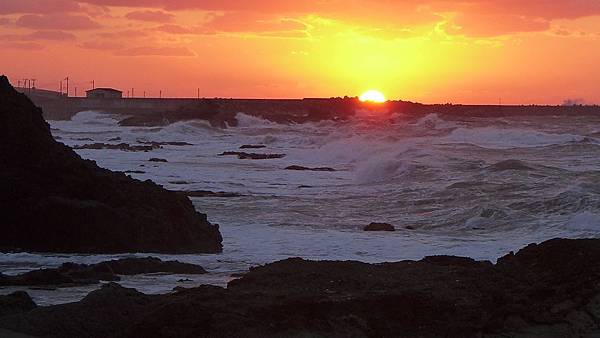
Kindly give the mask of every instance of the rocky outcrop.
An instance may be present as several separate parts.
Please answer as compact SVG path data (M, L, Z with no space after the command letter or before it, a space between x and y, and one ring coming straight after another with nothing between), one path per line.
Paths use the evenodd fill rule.
M240 159L250 159L254 160L273 159L277 159L282 158L286 156L285 154L265 154L251 153L232 151L226 151L218 155L221 156L236 156Z
M373 222L363 228L364 231L395 231L395 227L392 225L387 223L383 223Z
M8 276L0 274L0 286L35 286L48 285L62 287L91 284L95 284L101 281L120 281L119 275L132 275L152 273L193 274L203 274L207 272L201 266L175 261L163 261L158 258L150 257L144 258L126 258L117 260L113 260L90 265L71 263L64 263L60 267L52 269L43 269L35 270L14 276Z
M205 190L190 190L186 191L176 191L177 193L190 197L219 197L221 198L240 197L244 195L238 193L232 192L227 192L219 191L221 192L216 192Z
M29 251L97 253L141 252L180 253L220 252L222 239L217 226L208 222L206 215L198 213L186 197L167 191L150 181L141 182L119 173L100 168L92 161L82 159L68 147L54 140L40 110L29 101L25 95L17 93L8 82L7 77L0 77L0 203L2 210L0 225L0 247L4 250L25 250Z
M319 171L332 172L336 171L335 169L328 167L314 167L316 168L306 167L297 165L293 165L285 168L285 170L289 170L306 171Z
M87 144L74 146L73 148L79 150L83 149L102 150L117 150L135 152L146 152L162 148L160 145L132 145L125 143L114 144L98 143L91 144Z
M499 259L497 264L452 256L432 256L419 261L373 264L348 261L307 261L296 257L252 269L241 278L230 282L227 289L210 286L203 286L166 295L147 295L112 284L91 293L80 302L34 309L27 313L18 313L0 318L0 328L41 336L71 337L83 332L92 337L390 337L594 337L600 335L600 240L553 240L537 245L532 245Z
M36 305L27 293L22 291L18 291L8 295L0 295L0 317L7 315L12 315L20 313L27 312L35 308Z

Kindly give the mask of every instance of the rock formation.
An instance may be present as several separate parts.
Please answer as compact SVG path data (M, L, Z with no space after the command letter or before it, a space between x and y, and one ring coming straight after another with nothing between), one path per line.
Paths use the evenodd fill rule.
M489 262L450 256L432 256L419 261L372 264L348 261L308 261L298 258L288 259L252 269L240 279L230 282L227 289L211 286L203 286L166 295L146 295L113 283L91 293L80 302L49 307L38 307L26 313L18 312L0 318L0 328L32 335L64 337L79 336L82 331L89 337L459 337L600 337L600 239L584 240L553 240L537 245L528 246L517 253L504 256L495 265Z
M222 251L222 239L217 226L208 222L206 215L196 212L189 199L176 193L167 191L150 181L141 182L119 173L100 168L92 161L82 159L70 148L54 140L39 108L35 107L25 95L16 92L5 77L0 77L0 204L3 210L0 223L0 249L5 250L18 250L52 252L107 253L134 252L187 253L213 253Z

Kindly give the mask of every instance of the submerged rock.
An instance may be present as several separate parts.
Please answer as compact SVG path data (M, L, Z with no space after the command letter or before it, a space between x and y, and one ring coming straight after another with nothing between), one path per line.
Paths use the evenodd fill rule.
M82 159L70 148L54 140L39 108L35 107L26 96L15 91L5 77L0 77L0 204L3 210L0 222L0 247L4 250L20 250L46 252L112 253L131 252L196 253L204 252L211 253L222 251L222 239L217 226L208 222L206 215L197 212L188 198L165 190L151 181L142 182L131 178L124 174L110 171L99 167L92 161Z
M266 146L264 145L243 145L239 147L241 148L239 149L257 149L266 148Z
M250 153L242 152L230 151L226 151L218 155L221 156L236 156L240 159L251 159L255 160L266 159L277 159L282 158L286 156L285 154L264 154Z
M498 264L453 256L434 256L418 261L372 264L350 261L311 261L293 258L257 267L229 283L227 288L204 286L189 289L179 288L177 292L164 295L147 295L111 283L91 293L80 302L34 309L29 312L0 317L0 328L38 336L79 336L81 332L94 337L454 337L600 337L600 239L587 240L553 240L537 245L532 245L498 260Z
M190 191L176 191L177 193L190 197L222 197L226 198L233 197L240 197L244 195L238 193L232 192L216 192L205 190L192 190Z
M286 170L290 170L309 171L321 171L332 172L336 171L335 169L327 167L319 167L313 168L305 167L297 165L293 165L285 168Z
M161 146L149 145L130 145L126 143L113 144L97 143L89 144L75 146L72 148L77 150L84 149L90 149L99 150L103 149L114 150L128 151L135 152L146 152L161 148Z
M395 227L393 225L386 223L381 223L373 222L363 228L364 231L395 231Z
M507 160L499 162L488 167L489 170L498 172L501 171L513 170L526 171L535 170L535 169L527 165L523 162L519 160L509 159L511 160Z
M168 160L160 158L151 158L147 161L152 162L167 163L168 161Z

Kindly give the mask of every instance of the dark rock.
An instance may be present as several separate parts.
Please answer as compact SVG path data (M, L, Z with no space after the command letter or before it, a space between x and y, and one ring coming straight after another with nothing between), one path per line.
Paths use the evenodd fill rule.
M166 163L168 162L168 160L160 158L151 158L147 161L153 162Z
M161 146L147 145L130 145L126 143L114 144L96 143L92 143L94 144L89 144L74 146L73 149L90 149L99 150L103 149L112 150L116 150L136 152L146 152L161 148Z
M129 174L145 174L145 172L140 170L127 170L129 171L124 171L124 173Z
M600 337L600 239L587 240L554 240L528 247L500 259L496 265L467 258L448 256L434 256L418 261L372 264L349 261L309 261L293 258L250 269L242 278L231 281L226 289L212 286L203 286L187 289L178 287L176 292L164 295L146 295L111 283L91 293L80 302L34 309L28 312L0 318L0 328L32 335L69 337L82 335L97 337L452 337Z
M165 145L178 146L186 146L193 145L193 144L185 142L174 141L170 142L157 142L151 141L137 140L138 143L151 145L155 147L159 147L159 148Z
M162 272L176 274L203 274L207 271L200 266L192 264L175 261L162 261L161 259L152 257L148 257L144 258L127 258L99 263L109 267L115 274L124 275L131 275L153 273Z
M530 171L535 169L527 165L523 162L518 160L510 159L511 160L507 160L499 162L488 167L489 170L497 172L511 170L526 171Z
M390 224L386 223L381 223L373 222L363 228L364 231L395 231L395 227Z
M239 197L243 196L242 194L231 192L216 192L204 190L195 190L191 191L174 191L176 192L183 195L190 197L221 197L226 198L235 197Z
M27 312L32 310L32 309L36 308L36 305L31 298L26 292L18 291L8 295L0 295L0 317L10 315Z
M51 136L49 126L43 119L41 110L32 104L25 95L16 92L5 77L0 77L0 204L3 210L0 225L0 246L6 250L19 250L49 252L114 253L127 252L196 253L205 252L220 252L222 239L217 226L208 222L206 215L197 213L188 198L163 189L149 180L144 182L133 179L122 173L117 173L98 167L95 162L82 159L68 147L55 141Z
M286 156L285 154L265 154L249 153L243 152L227 151L220 154L218 155L221 156L236 156L240 159L251 159L255 160L266 159L275 159L282 158Z
M266 148L266 146L264 145L243 145L239 147L241 148L239 149L259 149Z
M121 141L121 138L119 137L115 137L108 140L108 141L112 142L117 141Z
M284 168L287 170L291 170L310 171L324 171L331 172L336 171L335 169L327 167L320 167L312 168L295 165L294 165Z
M201 266L173 261L163 261L157 258L148 257L146 258L126 258L117 260L113 260L90 265L71 263L64 263L60 267L53 269L41 269L28 272L15 276L0 275L0 286L46 286L50 285L62 287L91 284L95 284L101 281L120 281L119 275L132 275L152 273L195 274L202 274L207 273Z
M417 229L413 226L409 225L404 227L406 228L405 229L409 230L413 230Z

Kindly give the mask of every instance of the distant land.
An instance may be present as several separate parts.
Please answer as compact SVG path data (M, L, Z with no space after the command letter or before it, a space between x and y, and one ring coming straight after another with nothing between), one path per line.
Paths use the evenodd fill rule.
M139 126L158 126L180 121L197 119L206 120L215 126L234 126L238 123L235 117L237 113L244 113L279 123L301 123L325 120L344 120L361 113L380 114L385 117L394 114L403 114L409 116L418 116L434 113L444 116L469 117L535 116L588 115L600 115L600 106L574 105L553 106L549 105L473 105L451 104L424 104L407 101L395 100L380 104L360 102L356 97L286 99L246 99L224 98L130 98L68 97L60 92L31 88L16 88L24 93L38 106L42 108L46 119L53 120L65 120L82 111L96 111L124 115L120 125Z

